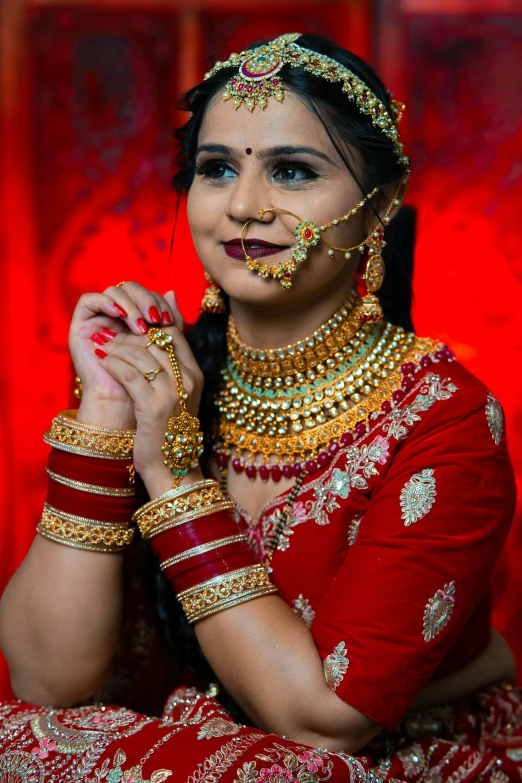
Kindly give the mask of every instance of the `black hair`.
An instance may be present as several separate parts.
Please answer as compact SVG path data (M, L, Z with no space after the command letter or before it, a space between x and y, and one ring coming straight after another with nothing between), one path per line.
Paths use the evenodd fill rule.
M364 196L376 187L382 188L395 185L405 178L408 164L399 160L393 142L341 92L341 85L318 78L302 69L285 65L280 72L285 87L301 99L322 124L337 152ZM386 319L411 331L411 277L413 265L414 211L404 207L385 231L387 246L384 250L387 276L379 295ZM172 184L179 197L189 190L195 175L195 154L202 120L210 103L224 88L236 67L221 70L185 93L178 107L191 113L189 120L175 132L177 147L176 169ZM227 309L223 314L202 313L187 336L205 378L200 414L202 428L208 437L212 429L215 417L213 394L220 381L220 374L226 355L226 328L228 317L228 300ZM187 623L172 590L156 566L149 565L155 572L155 603L175 661L180 669L185 668L192 672L202 685L216 679L200 648L193 630ZM367 85L392 115L391 96L373 69L359 57L318 35L306 34L298 38L299 45L329 57L345 66ZM358 152L362 165L358 166L353 150ZM367 208L376 210L371 201Z

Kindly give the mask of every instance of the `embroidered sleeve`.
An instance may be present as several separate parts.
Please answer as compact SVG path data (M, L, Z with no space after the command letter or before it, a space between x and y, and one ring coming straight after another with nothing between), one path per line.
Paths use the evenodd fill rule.
M474 388L433 410L398 447L382 481L367 493L361 522L354 535L351 516L346 522L351 543L346 558L317 610L311 630L322 658L327 681L339 697L381 725L393 728L454 647L488 587L489 577L509 529L514 505L514 480L501 429L501 413L483 387L475 383Z

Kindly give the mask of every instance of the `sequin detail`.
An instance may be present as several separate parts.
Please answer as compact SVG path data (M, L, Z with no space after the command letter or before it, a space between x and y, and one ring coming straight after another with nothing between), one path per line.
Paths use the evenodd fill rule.
M455 580L445 585L443 589L439 589L433 597L428 602L425 609L424 614L423 636L426 643L432 641L442 630L448 622L453 611L455 599Z
M353 546L357 539L359 528L363 518L363 514L361 513L354 517L352 521L349 526L348 530L347 539L349 546Z
M499 446L504 429L504 416L502 408L497 399L489 392L488 395L485 410L487 420L491 435L496 446Z
M420 774L424 768L426 760L424 751L421 745L416 742L409 747L403 750L398 751L397 755L403 764L405 777L409 778Z
M315 617L315 612L312 608L308 599L306 599L301 593L292 603L293 611L301 618L309 629Z
M428 514L434 504L436 496L436 482L433 469L425 469L418 473L414 474L405 485L400 496L400 504L402 511L401 517L406 527L418 521Z
M230 720L227 720L221 717L217 717L209 720L202 725L198 733L198 740L203 739L208 739L225 736L230 736L238 734L242 726Z
M341 683L349 667L349 661L347 657L347 652L345 648L345 641L338 644L334 649L325 659L323 663L324 674L326 681L330 688L335 691Z

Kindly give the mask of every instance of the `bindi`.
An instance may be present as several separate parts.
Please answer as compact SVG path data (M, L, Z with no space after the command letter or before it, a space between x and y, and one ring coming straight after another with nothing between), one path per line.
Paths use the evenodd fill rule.
M245 151L247 155L251 155L252 154L252 150L249 146Z

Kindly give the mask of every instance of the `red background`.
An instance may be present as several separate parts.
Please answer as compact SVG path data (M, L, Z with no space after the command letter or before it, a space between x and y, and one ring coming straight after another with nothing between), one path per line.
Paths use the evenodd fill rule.
M408 109L404 124L415 166L409 202L417 207L419 219L415 280L415 322L418 333L443 337L467 366L488 384L504 405L518 483L522 476L522 406L518 369L522 348L522 225L522 8L517 0L347 0L343 2L265 1L253 11L245 3L202 0L192 6L173 0L86 0L57 5L53 0L8 0L0 9L0 173L0 228L2 328L0 439L0 590L24 556L31 542L45 492L45 447L40 438L56 412L71 403L72 371L67 349L68 323L77 298L84 290L99 290L122 279L136 279L162 290L174 286L186 317L194 319L204 285L182 210L175 232L173 255L169 254L176 204L170 190L171 128L181 118L173 105L180 92L200 78L210 64L256 40L295 30L324 33L371 61ZM522 669L522 635L520 631L522 526L519 514L495 578L495 625L510 639ZM0 697L8 695L7 674L0 661Z

